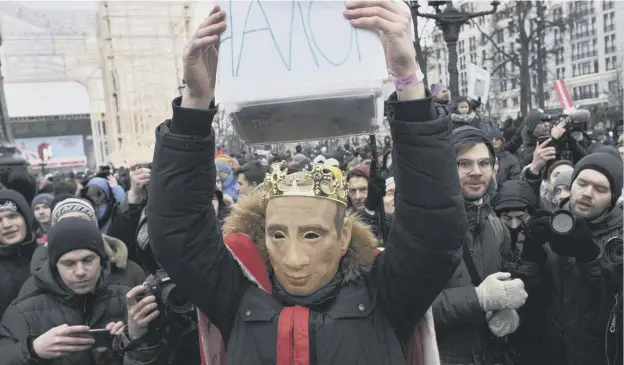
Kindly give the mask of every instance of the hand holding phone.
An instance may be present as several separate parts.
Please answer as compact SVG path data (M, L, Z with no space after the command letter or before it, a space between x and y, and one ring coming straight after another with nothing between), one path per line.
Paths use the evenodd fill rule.
M65 356L71 353L86 351L91 349L94 343L94 338L80 338L79 334L87 333L89 329L87 326L70 326L63 324L49 330L36 338L33 342L33 349L37 356L43 359L49 360Z

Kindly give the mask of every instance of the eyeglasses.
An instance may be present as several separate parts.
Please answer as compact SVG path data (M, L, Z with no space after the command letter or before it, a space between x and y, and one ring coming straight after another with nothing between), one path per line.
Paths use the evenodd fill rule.
M468 159L461 159L457 161L458 170L463 173L471 173L474 169L475 165L478 165L480 172L488 172L492 170L493 165L491 159L486 158L476 161Z

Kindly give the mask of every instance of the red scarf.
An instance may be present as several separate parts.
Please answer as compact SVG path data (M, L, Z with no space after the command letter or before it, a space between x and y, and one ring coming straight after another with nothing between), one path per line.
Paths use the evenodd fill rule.
M309 365L309 346L308 329L309 309L299 306L283 308L279 317L278 324L277 365ZM249 236L241 233L227 235L224 241L227 247L238 262L247 278L267 292L271 293L271 284L268 273L268 269L260 252L254 244ZM440 365L439 357L431 307L415 327L408 356L408 365ZM217 328L198 310L198 327L201 357L202 365L225 365L226 354L221 335ZM378 253L384 250L379 249Z

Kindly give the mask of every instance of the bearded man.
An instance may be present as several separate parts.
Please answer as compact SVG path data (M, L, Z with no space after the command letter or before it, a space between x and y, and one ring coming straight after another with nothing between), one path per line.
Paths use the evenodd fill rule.
M460 257L459 250L466 233L466 220L453 153L449 142L447 120L438 118L422 82L423 76L416 63L410 28L410 13L397 3L386 1L347 2L344 16L355 26L380 31L389 70L395 78L397 93L390 98L390 125L394 143L396 198L395 217L386 250L378 254L373 235L346 211L347 188L340 170L325 165L311 164L302 172L289 176L281 166L274 166L265 179L262 191L241 198L226 221L222 234L211 203L215 188L215 134L210 124L217 111L213 101L219 39L226 27L226 13L216 6L191 40L184 56L184 76L187 86L182 97L173 101L173 118L157 128L148 214L150 242L158 260L181 290L221 332L227 351L226 364L408 364L440 364L437 358L408 359L412 333L457 267ZM264 255L266 280L251 279L236 248L246 240L256 245Z

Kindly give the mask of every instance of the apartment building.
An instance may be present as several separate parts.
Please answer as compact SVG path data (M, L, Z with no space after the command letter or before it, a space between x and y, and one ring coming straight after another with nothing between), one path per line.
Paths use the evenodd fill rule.
M557 23L562 21L569 24L563 32L554 26L543 32L542 45L549 55L544 59L545 109L559 109L559 103L553 89L552 80L566 79L570 94L575 104L580 107L622 114L622 89L624 85L624 23L616 20L624 18L624 1L569 1L553 0L541 2L546 6L544 21ZM467 94L467 64L472 63L491 71L490 110L493 116L504 118L508 116L515 117L520 110L520 73L517 65L510 62L504 67L500 67L505 59L501 52L512 53L516 46L518 20L514 13L515 2L503 2L496 14L475 19L468 24L464 25L457 45L460 94ZM427 76L430 84L440 80L446 83L449 79L447 69L448 59L447 50L441 33L437 27L425 41L429 48ZM454 4L461 10L475 12L490 9L490 3L485 1L471 2L464 1ZM532 67L530 73L532 94L530 107L538 107L534 86L538 83L537 67ZM524 27L529 31L535 26L537 18L537 7L533 6ZM536 58L536 41L531 46L531 62ZM493 35L494 29L506 29Z

